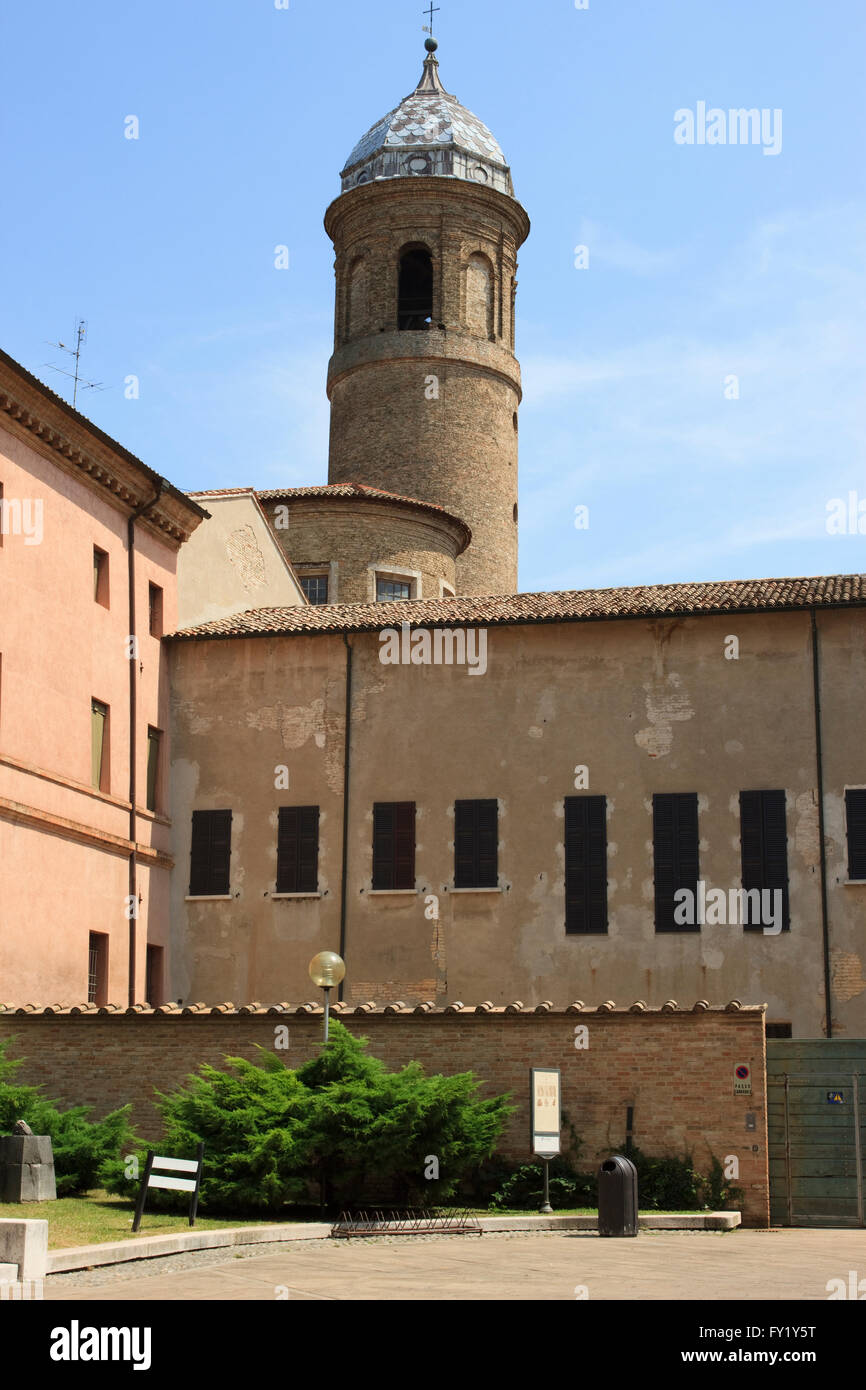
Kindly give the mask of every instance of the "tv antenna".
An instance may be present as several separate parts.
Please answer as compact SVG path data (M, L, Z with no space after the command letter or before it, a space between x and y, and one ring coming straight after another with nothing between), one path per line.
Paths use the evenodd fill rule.
M82 319L77 319L75 327L75 348L69 347L61 342L48 344L54 347L58 347L71 356L74 360L74 372L69 372L52 364L43 364L50 369L73 379L73 408L77 406L77 393L80 385L83 389L104 389L101 383L90 381L82 378L79 371L82 346L86 339L87 327L86 321Z

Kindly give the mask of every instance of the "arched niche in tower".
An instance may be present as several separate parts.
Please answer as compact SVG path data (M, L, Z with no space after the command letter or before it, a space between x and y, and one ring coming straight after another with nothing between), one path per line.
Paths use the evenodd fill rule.
M370 279L368 262L366 256L358 255L351 263L348 274L346 325L345 337L349 339L360 335L367 331L369 318Z
M493 266L488 257L479 251L469 256L466 268L466 325L469 332L477 336L490 339L494 339L495 287L495 274Z
M398 287L398 330L422 330L431 328L433 314L433 258L428 247L418 242L402 247L399 256Z

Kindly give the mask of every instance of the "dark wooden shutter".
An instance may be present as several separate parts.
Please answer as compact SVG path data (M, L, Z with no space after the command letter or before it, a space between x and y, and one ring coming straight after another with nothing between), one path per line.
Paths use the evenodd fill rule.
M455 887L498 887L498 803L496 799L455 801Z
M846 802L846 815L848 850L848 876L850 880L866 880L866 789L848 789L845 794Z
M790 926L787 849L786 795L784 790L742 791L740 795L742 888L747 889L782 890L783 916L782 930L788 931ZM744 930L763 932L764 922L744 922Z
M676 793L672 794L655 794L653 798L655 927L656 932L691 932L700 930L697 920L697 887L699 871L698 798L695 793ZM680 924L674 920L674 913L678 905L674 899L675 892L688 888L693 895L694 910L692 923Z
M190 895L199 896L228 895L230 887L230 867L232 810L214 810L210 811L193 811L192 830Z
M281 807L278 814L277 873L276 893L314 893L318 891L319 806Z
M415 889L415 824L416 808L415 803L374 803L373 850L373 871L372 886L374 890Z
M602 796L565 797L565 864L566 934L603 934L607 932L607 871L606 798Z

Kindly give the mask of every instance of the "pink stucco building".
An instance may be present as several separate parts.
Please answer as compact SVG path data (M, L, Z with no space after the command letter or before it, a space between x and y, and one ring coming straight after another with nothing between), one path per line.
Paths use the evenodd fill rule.
M176 574L179 548L208 513L84 418L4 353L0 352L0 865L0 1000L162 1002L168 925L170 824L167 814L169 687L161 634L176 624Z

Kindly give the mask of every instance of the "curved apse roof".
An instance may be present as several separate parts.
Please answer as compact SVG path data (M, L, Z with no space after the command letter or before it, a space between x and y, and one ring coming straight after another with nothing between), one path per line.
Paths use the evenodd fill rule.
M419 85L400 104L374 124L360 139L349 156L341 175L343 192L360 184L386 178L434 175L459 178L495 188L513 197L514 193L510 170L500 145L482 121L443 88L438 75L438 62L430 47Z

